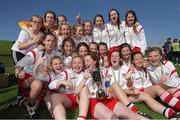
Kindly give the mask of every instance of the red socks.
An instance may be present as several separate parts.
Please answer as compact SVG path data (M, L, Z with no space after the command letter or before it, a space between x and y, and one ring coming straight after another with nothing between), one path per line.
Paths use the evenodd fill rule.
M132 103L129 103L127 106L130 110L136 113L138 110L136 106Z
M180 110L180 103L179 99L178 99L170 94L171 93L165 92L160 96L160 99L172 107L178 110Z

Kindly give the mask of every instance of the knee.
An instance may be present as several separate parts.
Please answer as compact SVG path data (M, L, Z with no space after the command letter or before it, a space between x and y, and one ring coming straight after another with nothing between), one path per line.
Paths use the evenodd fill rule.
M118 119L118 116L114 113L110 115L109 116L107 119Z
M37 91L38 91L42 89L42 82L38 80L34 80L31 85L31 89Z
M147 93L142 92L141 94L140 92L140 96L139 96L142 101L147 101L151 96Z

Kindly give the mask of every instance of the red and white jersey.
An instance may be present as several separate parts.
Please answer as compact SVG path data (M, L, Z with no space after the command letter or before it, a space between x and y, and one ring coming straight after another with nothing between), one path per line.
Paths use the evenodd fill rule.
M93 30L92 35L93 33L93 41L97 43L103 42L108 43L109 42L109 38L106 28L104 27L100 29L101 28L94 27Z
M163 62L160 66L156 67L150 65L147 69L148 72L150 76L153 83L154 84L155 84L159 83L162 77L163 76L167 76L167 79L165 83L164 81L164 84L171 87L175 87L180 86L180 81L175 67L172 62L168 61L163 61Z
M108 34L109 40L107 44L108 48L115 47L113 46L118 46L125 42L124 39L123 28L121 24L118 29L118 26L112 25L111 23L107 23L105 26Z
M83 79L84 75L83 77L83 72L79 73L75 73L72 69L68 69L66 70L65 70L62 72L58 74L51 73L51 81L49 85L49 89L53 90L55 89L59 89L59 93L60 92L64 94L67 93L65 94L69 93L73 93L75 92L74 90L75 86L78 86ZM57 84L60 80L61 81L63 80L68 80L72 82L73 86L73 88L68 88L70 89L63 87L57 88Z
M31 50L37 47L37 44L35 44L25 49L21 49L21 51L18 46L19 43L24 43L30 40L31 40L31 38L29 34L30 33L25 32L27 31L21 30L20 34L19 34L18 38L12 47L11 50L19 52L23 54L25 54L29 52Z
M55 56L61 56L61 53L57 51L53 50L50 54L47 54L43 51L41 51L37 48L36 48L27 53L25 57L24 57L19 61L17 62L16 66L23 67L23 71L26 73L31 74L29 75L33 75L34 68L37 62L38 64L40 59L41 61L43 57L45 63L48 64L51 58Z
M134 69L134 73L133 71L131 78L133 81L133 86L136 88L145 88L151 86L152 86L152 84L150 80L150 77L148 73L144 73L146 72L143 70L139 71L139 70Z
M137 31L137 33L134 32L133 27L127 27L129 26L125 25L125 22L121 23L124 24L125 28L124 29L125 42L131 45L133 47L131 48L137 47L141 48L141 52L144 53L147 48L147 44L144 31L143 27L140 25L139 25L136 27Z
M108 74L110 77L111 85L115 82L117 82L120 86L122 89L123 89L127 88L127 84L126 86L127 81L124 79L124 75L127 73L125 69L121 67L118 67L120 68L116 70L111 67L108 69Z

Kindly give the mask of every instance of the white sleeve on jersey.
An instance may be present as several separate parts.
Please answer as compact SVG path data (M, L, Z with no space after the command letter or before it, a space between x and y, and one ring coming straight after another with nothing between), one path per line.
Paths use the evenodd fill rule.
M60 81L58 80L54 80L50 82L49 86L48 86L50 90L59 89L55 86L58 84L56 83Z
M16 66L22 67L26 67L32 65L34 62L34 57L33 57L29 54L26 55L26 56L21 59L21 60L17 62Z

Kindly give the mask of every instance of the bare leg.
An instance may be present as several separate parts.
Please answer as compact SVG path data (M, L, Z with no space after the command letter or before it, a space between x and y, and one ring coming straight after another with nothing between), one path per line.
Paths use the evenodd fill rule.
M51 93L49 93L43 98L47 108L51 116L53 115L51 105L50 99L51 95Z
M121 88L118 83L114 82L116 83L113 83L113 85L111 87L112 92L115 98L116 98L120 101L125 105L128 105L130 102L127 96L123 90Z
M89 91L87 87L83 87L81 91L79 97L80 95L79 104L79 116L87 116L87 115L89 108L89 99L88 94L89 96Z
M154 99L148 94L143 92L142 91L139 95L138 99L146 103L152 110L161 114L163 113L163 111L167 108L165 107Z
M42 88L42 82L38 80L34 80L33 82L32 80L31 87L30 85L31 89L28 97L28 103L33 104L35 103L36 99L40 93Z
M102 103L100 102L96 104L94 111L94 117L97 119L118 119L118 118L115 113L114 113Z
M145 88L145 92L149 94L154 98L154 97L159 96L166 91L166 90L161 87L162 86L156 85L155 85Z
M141 119L144 120L147 118L141 116L136 113L133 112L129 109L123 104L119 102L117 102L115 106L113 111L118 117L122 117L126 119L129 118L127 119L131 119L136 120L134 119L139 120Z
M66 112L65 108L66 108L70 107L72 103L70 101L67 97L59 93L60 94L57 93L55 93L51 95L51 101L53 114L55 119L66 119Z

